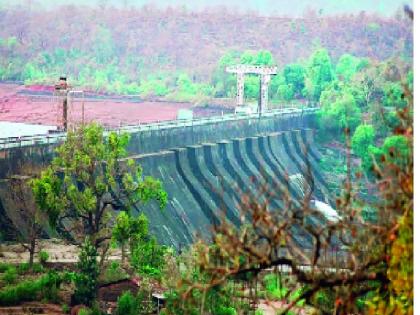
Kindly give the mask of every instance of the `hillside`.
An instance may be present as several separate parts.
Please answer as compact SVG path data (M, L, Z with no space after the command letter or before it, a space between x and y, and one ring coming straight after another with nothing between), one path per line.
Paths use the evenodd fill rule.
M319 46L327 48L334 62L344 53L382 60L398 54L412 56L412 23L402 16L384 17L366 13L319 17L316 13L306 14L304 18L262 17L251 13L240 14L214 9L199 13L177 8L160 9L149 7L123 9L108 7L97 8L69 5L45 11L29 10L19 7L0 10L0 80L25 80L28 71L28 63L41 71L52 73L65 73L76 76L104 66L117 68L129 81L136 80L151 73L185 70L191 75L194 81L208 81L222 55L232 50L240 51L265 49L270 51L279 66L305 59Z

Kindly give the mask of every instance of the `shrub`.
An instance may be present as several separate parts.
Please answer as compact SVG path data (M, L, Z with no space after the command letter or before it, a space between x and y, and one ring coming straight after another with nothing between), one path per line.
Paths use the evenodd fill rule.
M327 90L322 93L320 102L321 108L318 114L319 118L319 125L321 129L341 134L344 128L349 128L352 133L360 123L362 116L360 109L357 106L353 95L347 92L344 93L332 90Z
M216 309L214 314L217 315L236 315L237 313L235 309L236 308L230 307L221 306L217 308Z
M131 265L135 268L138 273L158 278L161 276L162 271L164 264L164 255L167 250L165 246L162 246L158 244L155 238L151 238L150 240L139 240L132 245L131 252Z
M0 291L0 306L16 305L22 302L28 301L32 301L41 299L45 299L49 300L51 299L56 300L57 296L56 294L61 283L61 278L58 274L54 272L50 272L37 280L29 280L21 282L14 286L9 285L4 288Z
M368 154L367 149L369 146L374 145L375 135L375 131L373 126L371 125L359 125L356 129L352 137L351 142L352 148L355 154L359 156L360 158L365 159L366 159L366 154Z
M22 263L17 266L17 270L18 274L22 275L23 274L27 273L30 269L30 267L29 263Z
M49 257L49 256L48 252L44 251L40 251L38 255L40 264L43 265L48 261Z
M113 261L108 267L105 271L104 277L103 281L106 283L117 281L119 280L128 278L128 276L126 272L121 268L119 263L115 261Z
M9 269L11 265L9 264L0 262L0 273L4 273L5 272Z
M17 278L17 271L15 267L12 266L7 269L7 270L4 274L2 279L4 279L2 280L8 284L11 284L15 282Z
M68 304L62 304L62 312L66 314L70 313L70 308Z
M92 311L88 308L81 308L78 313L78 315L92 315Z
M40 263L35 263L34 265L33 263L32 270L35 273L42 273L44 272L44 268L43 265L39 264Z
M284 298L287 294L288 292L287 288L283 288L280 283L279 280L278 276L275 274L269 274L264 277L264 285L267 291L269 297L275 299L280 299Z
M137 315L139 312L139 305L138 300L134 297L130 291L128 291L124 293L118 298L117 304L116 315Z
M98 254L95 248L91 243L87 237L81 250L77 267L79 271L75 276L75 283L76 289L74 295L75 302L79 304L89 305L90 306L94 300L96 296L97 281L99 274L99 269L97 259Z

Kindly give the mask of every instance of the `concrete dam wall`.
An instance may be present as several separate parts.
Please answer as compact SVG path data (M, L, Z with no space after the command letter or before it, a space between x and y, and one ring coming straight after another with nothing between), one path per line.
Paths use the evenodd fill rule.
M288 189L295 200L299 200L307 188L311 189L315 199L328 202L328 194L325 182L317 169L320 155L313 142L313 130L309 129L314 121L314 110L304 112L298 111L286 113L268 113L261 116L233 117L226 117L222 120L208 119L170 126L151 125L140 127L123 128L132 135L129 146L130 156L142 165L145 175L150 175L161 180L168 195L168 205L164 210L160 210L157 204L152 202L140 209L147 214L150 221L150 229L160 242L178 247L191 243L197 235L207 235L210 225L219 223L221 211L235 224L239 224L239 203L242 195L255 196L259 189L265 185L273 190ZM0 166L1 178L6 178L10 174L18 174L21 166L27 163L43 165L49 162L59 141L41 139L34 143L18 146L12 146L1 151ZM22 223L19 219L19 207L9 202L7 196L7 186L4 181L0 186L0 226L5 236L14 237L13 226L18 228ZM280 194L269 203L272 208L281 208L282 196ZM297 240L303 246L308 245L304 237Z
M295 200L302 198L304 185L295 184L292 179L302 176L307 184L313 179L313 195L317 200L328 201L328 194L325 182L317 169L317 163L320 159L320 155L313 143L313 130L303 129L272 133L255 137L241 138L190 146L152 154L138 155L135 160L144 167L145 174L161 179L168 194L168 205L164 211L159 210L158 204L149 204L144 210L150 219L151 230L161 242L176 245L190 243L197 234L205 236L212 224L218 223L222 211L231 222L239 224L240 199L244 194L255 197L262 185L267 185L268 189L279 190L270 203L271 210L281 209L282 199L281 188L287 189ZM311 245L305 243L305 238L297 240L304 247Z

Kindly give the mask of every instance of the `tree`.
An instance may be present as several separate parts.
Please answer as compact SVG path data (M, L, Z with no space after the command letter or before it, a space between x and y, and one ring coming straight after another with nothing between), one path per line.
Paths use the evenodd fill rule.
M248 98L257 99L259 95L260 85L260 80L258 76L254 75L248 75L245 77L244 88L244 95Z
M305 83L304 94L314 100L318 101L322 92L327 86L334 78L334 74L332 64L327 50L323 48L317 50L311 55L308 66L306 70L307 76L306 74Z
M148 222L147 218L143 213L136 217L129 216L127 212L123 211L118 214L114 227L113 226L112 235L113 239L119 243L121 247L121 260L123 265L125 262L125 250L128 242L133 248L136 243L142 241L147 237L148 233Z
M82 245L77 266L79 273L76 274L75 279L75 286L76 288L73 297L75 304L83 304L88 306L92 305L96 297L97 284L97 280L99 275L99 268L97 260L98 253L95 247L87 237Z
M121 247L121 262L123 266L125 262L125 247L130 238L131 227L130 226L130 219L126 212L122 211L123 212L120 212L116 218L116 221L114 226L112 230L112 238L117 242L118 242Z
M36 173L24 167L24 175L16 176L11 176L8 181L11 200L13 201L14 205L18 207L19 215L22 220L19 225L19 239L22 245L29 253L29 258L28 263L31 269L32 268L37 247L37 243L43 231L43 222L45 219L45 214L42 213L36 203L31 192L31 185L30 185L32 178Z
M375 135L375 131L373 126L371 125L359 125L356 129L353 135L351 140L352 148L353 152L361 158L363 159L367 153L367 149L369 146L374 145Z
M295 94L294 95L294 90L292 85L283 83L278 86L277 92L277 96L282 100L288 101L292 100Z
M407 164L410 159L411 150L409 140L403 135L397 135L399 134L390 136L385 139L382 147L385 154L388 160L392 161L393 164L399 167L403 167Z
M400 109L406 106L407 106L407 101L405 98L403 87L402 87L400 82L386 82L384 86L384 95L382 101L383 106L394 107Z
M341 78L342 80L347 82L350 81L354 74L360 70L361 69L360 64L361 66L362 62L360 59L349 54L343 54L340 58L336 66L336 73L337 77Z
M360 123L362 115L360 110L357 106L353 96L347 92L339 92L334 90L332 91L325 91L322 93L320 102L321 106L319 116L321 128L332 131L342 131L346 128L349 128L353 132Z
M265 65L269 66L270 65L274 65L274 59L271 52L266 50L261 50L260 52L259 50L254 58L253 64L258 65Z
M286 84L291 85L292 89L293 97L300 96L302 95L302 91L305 85L305 70L303 66L299 64L290 64L285 66L283 73L285 80Z
M96 124L92 124L80 127L74 131L69 131L65 142L57 148L55 156L50 166L42 172L40 177L33 181L33 190L36 202L40 208L47 213L50 223L66 236L73 240L79 245L86 235L96 249L111 238L112 218L114 210L140 210L141 205L151 200L157 200L162 209L166 204L167 196L162 187L161 182L149 176L143 177L142 167L135 163L133 159L126 158L126 149L129 139L127 134L118 135L115 131L105 136L103 128Z

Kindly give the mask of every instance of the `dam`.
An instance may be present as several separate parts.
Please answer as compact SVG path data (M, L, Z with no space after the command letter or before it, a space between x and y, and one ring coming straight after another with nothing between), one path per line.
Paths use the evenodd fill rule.
M254 114L228 115L200 119L171 121L159 123L120 127L117 131L130 133L130 141L128 147L129 156L143 167L144 175L150 175L161 180L168 195L168 205L161 211L157 203L152 202L139 209L145 213L149 219L151 233L156 236L160 243L171 245L176 248L192 243L197 236L205 236L212 224L218 224L222 212L233 224L239 224L239 206L241 195L253 196L264 185L273 190L287 189L295 201L302 198L307 188L311 189L313 199L328 203L330 198L322 174L318 171L317 164L321 157L314 142L314 125L317 108L275 110ZM54 150L66 137L62 132L54 134L8 139L1 139L0 144L0 225L4 239L13 239L21 223L18 210L8 197L7 177L18 173L22 167L29 164L39 167L47 165L53 156ZM280 194L269 203L272 208L280 208L282 204L282 196ZM305 237L297 240L305 247Z

